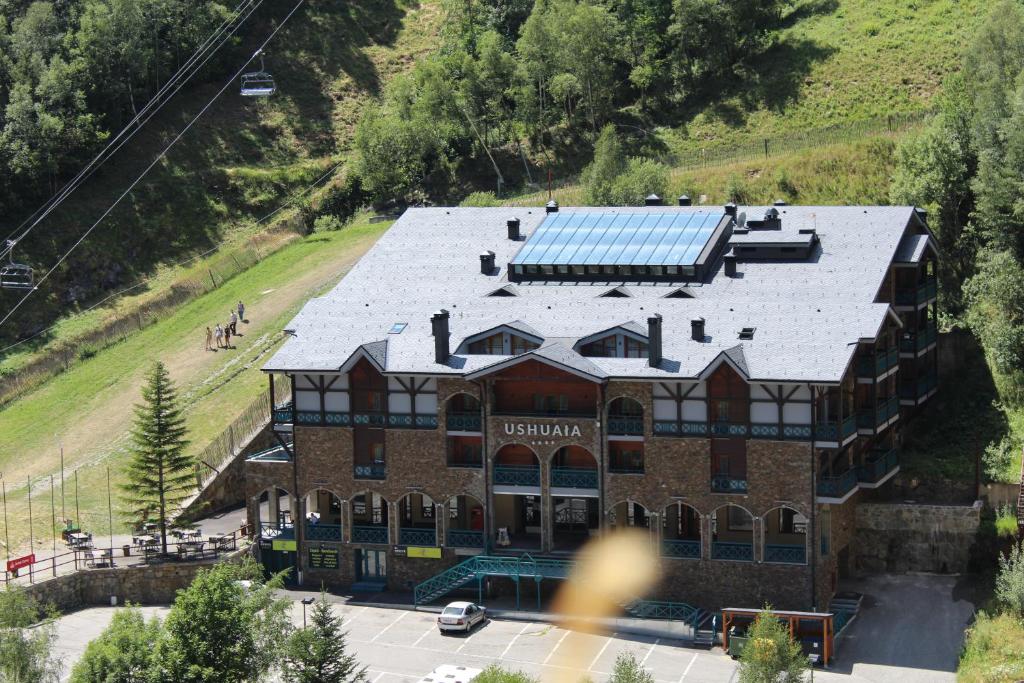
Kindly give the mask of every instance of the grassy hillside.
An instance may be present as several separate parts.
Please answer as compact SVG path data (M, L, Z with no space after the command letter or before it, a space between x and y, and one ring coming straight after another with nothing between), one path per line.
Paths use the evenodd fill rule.
M709 98L710 102L683 114L682 125L665 136L672 150L689 150L699 146L735 144L743 140L776 136L858 120L928 109L946 74L958 68L960 50L973 33L987 5L979 0L796 0L775 45L757 63L752 72L740 74L730 83L723 83L721 91Z

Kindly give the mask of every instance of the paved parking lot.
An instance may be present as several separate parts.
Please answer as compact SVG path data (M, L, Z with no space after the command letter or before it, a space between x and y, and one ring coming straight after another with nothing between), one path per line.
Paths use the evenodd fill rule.
M735 680L736 663L717 649L709 651L686 647L685 642L619 633L597 635L571 631L545 623L492 619L469 635L439 635L435 613L342 604L343 598L331 596L335 611L343 618L350 649L369 670L369 683L410 683L444 663L482 668L493 662L551 681L578 681L585 676L598 683L608 678L618 653L633 651L660 683L723 683ZM861 614L838 641L839 659L830 671L815 670L814 681L854 683L915 683L952 682L963 631L974 607L964 596L955 577L921 576L875 576L855 586L866 594ZM87 644L108 625L113 609L100 607L65 615L58 622L59 654L65 658L65 677ZM302 626L301 598L314 593L289 592L284 595L294 601L291 616L295 625ZM166 607L144 607L145 615L166 614Z

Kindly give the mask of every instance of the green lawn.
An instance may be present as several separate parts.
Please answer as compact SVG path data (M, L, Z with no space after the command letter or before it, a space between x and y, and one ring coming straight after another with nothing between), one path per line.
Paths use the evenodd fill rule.
M59 471L58 437L64 444L67 471L79 467L79 493L83 516L93 531L106 529L106 466L112 467L115 483L120 480L119 467L125 457L132 407L138 399L141 377L155 360L165 361L184 398L193 451L199 451L228 425L267 385L258 368L281 342L281 329L309 297L333 284L387 227L386 223L370 224L363 218L340 232L319 234L290 245L214 291L182 307L172 316L83 362L0 411L0 467L7 487L12 544L27 536L25 490L25 477L44 478ZM225 320L232 306L241 298L246 304L250 325L242 325L235 350L210 353L203 350L205 326ZM49 497L45 493L45 524L40 525L38 500L36 504L35 530L48 529ZM74 482L68 481L68 496Z

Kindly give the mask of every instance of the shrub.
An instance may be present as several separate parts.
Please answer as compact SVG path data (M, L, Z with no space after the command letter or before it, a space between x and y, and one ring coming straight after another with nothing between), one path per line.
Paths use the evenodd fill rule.
M1018 473L1010 472L1015 455L1019 449L1016 440L1010 435L1006 435L998 442L991 442L984 450L982 457L986 476L995 481L1004 481L1008 475L1012 478L1016 477Z
M623 652L617 656L609 683L654 683L654 677L650 672L643 667L632 652Z
M345 226L337 216L331 215L321 215L314 220L313 231L316 233L340 230Z
M111 622L101 635L89 643L82 657L72 670L71 683L93 683L99 681L106 683L132 683L144 681L150 676L155 643L160 639L162 632L161 624L155 617L147 623L138 607L129 606L116 612Z
M1024 618L1024 546L1018 542L1011 549L1009 553L1002 555L999 559L999 572L996 578L995 597L1000 606L1007 612L1019 618Z
M503 669L496 664L492 664L487 667L474 679L474 683L538 683L538 680L521 671L514 672Z
M1017 518L1012 509L1008 506L1002 506L999 511L995 521L995 527L997 535L1002 538L1013 538L1017 533L1018 529Z
M496 207L501 205L495 194L489 191L479 191L469 194L459 205L463 207Z
M637 157L629 159L625 172L615 179L612 188L612 199L614 205L625 206L642 206L646 197L653 193L664 198L668 185L668 170L666 166L653 160Z

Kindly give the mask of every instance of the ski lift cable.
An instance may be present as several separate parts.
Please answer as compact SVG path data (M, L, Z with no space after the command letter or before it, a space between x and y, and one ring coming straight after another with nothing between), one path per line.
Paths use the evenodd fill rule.
M157 164L161 162L171 150L229 87L237 82L240 76L255 58L272 40L304 3L306 0L299 0L296 4L265 40L257 51L231 77L204 106L126 189L36 283L35 287L27 292L0 320L1 327L50 276L95 229L131 192Z
M211 35L203 43L178 70L99 153L73 178L66 183L63 188L23 221L8 237L9 241L17 242L24 238L35 226L45 218L127 142L212 58L261 4L264 0L243 0ZM219 44L210 51L213 44L219 40ZM135 126L145 116L145 121ZM22 235L14 237L23 230ZM173 93L167 94L173 87ZM24 229L29 222L31 226ZM244 12L245 16L238 20Z
M342 160L334 165L309 185L298 192L293 194L279 207L255 221L255 225L261 225L287 208L294 205L297 200L306 195L328 178L346 162ZM99 301L84 309L83 312L89 312L118 296L139 288L156 279L157 275L145 278L134 284L110 294ZM57 322L27 337L0 349L0 357L9 351L33 340L52 330L61 323ZM222 240L207 250L176 263L167 265L171 267L180 267L208 255L227 244L230 240Z

